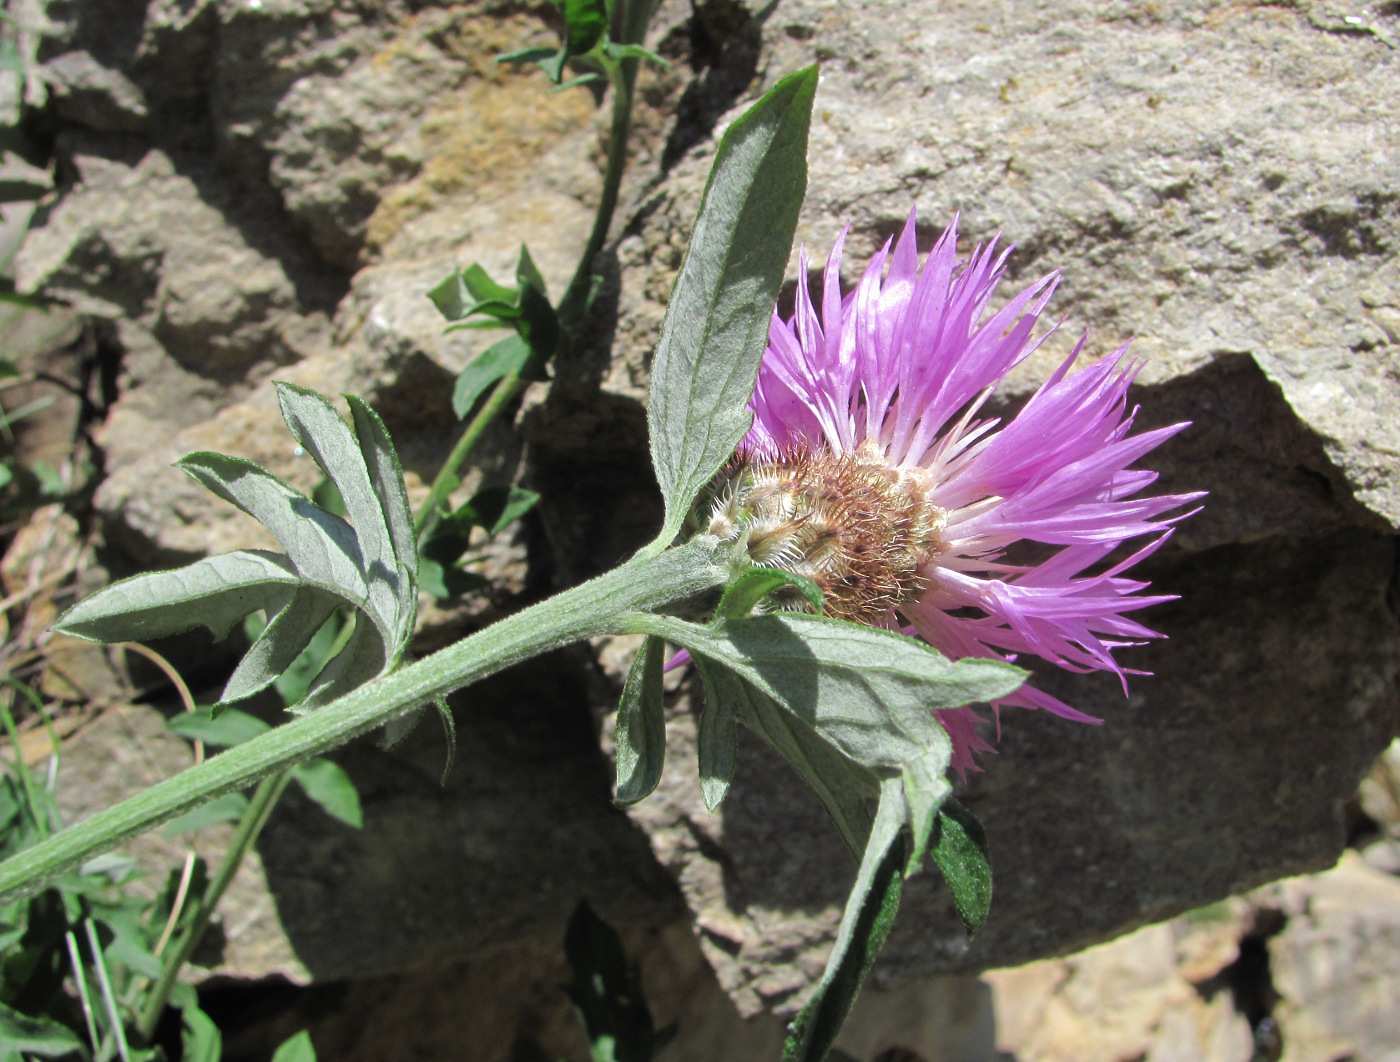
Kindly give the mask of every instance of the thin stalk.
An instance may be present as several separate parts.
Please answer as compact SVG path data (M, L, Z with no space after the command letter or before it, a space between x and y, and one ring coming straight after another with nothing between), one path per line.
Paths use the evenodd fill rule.
M130 1051L123 1026L121 1015L106 968L106 963L91 919L84 919L84 927L93 958L94 968L97 976L108 1018L111 1032L115 1037L118 1053L124 1062L129 1062Z
M251 847L255 843L278 800L291 778L293 768L289 767L262 779L241 819L218 871L200 898L191 915L189 924L176 945L164 960L161 974L147 996L139 1018L138 1029L143 1041L150 1042L181 969L194 953L206 932L213 914Z
M483 405L464 431L432 483L429 493L421 505L415 519L415 531L421 533L457 483L457 473L486 429L507 403L513 399L524 386L518 372L510 372L499 380Z
M619 632L626 614L660 609L722 584L728 575L727 557L715 538L704 536L655 557L635 557L617 569L502 620L465 639L369 683L324 707L230 749L60 832L0 863L0 903L32 894L66 870L223 793L243 789L266 776L338 746L417 707L534 656L589 637Z
M610 82L613 89L612 116L604 181L593 227L573 277L559 305L558 312L562 329L568 329L580 322L587 307L587 297L592 284L592 268L594 260L605 244L618 200L622 177L625 170L635 88L637 60L631 59L619 62L611 72Z
M99 1044L99 1039L89 992L81 958L74 933L70 928L65 934L65 940L73 976L89 1037L89 1043L95 1047Z

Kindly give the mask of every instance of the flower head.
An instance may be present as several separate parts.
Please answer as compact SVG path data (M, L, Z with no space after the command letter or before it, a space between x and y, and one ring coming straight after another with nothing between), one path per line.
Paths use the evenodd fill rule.
M912 211L902 235L875 255L854 290L843 297L839 286L844 230L826 263L820 312L808 294L804 251L793 319L774 318L750 407L755 421L713 495L709 531L723 539L740 540L753 562L806 575L823 587L829 613L917 635L951 658L1034 655L1071 671L1111 670L1127 681L1113 650L1160 636L1127 615L1171 596L1141 594L1147 584L1122 574L1161 545L1180 516L1163 517L1201 494L1140 496L1157 474L1128 467L1187 424L1132 435L1126 392L1142 365L1126 360L1127 348L1071 373L1085 340L1007 423L979 413L1000 381L1046 339L1032 335L1059 277L1043 277L990 316L987 311L1009 254L992 243L958 259L955 219L919 267ZM965 708L938 713L953 740L956 769L975 769L973 753L993 748L978 732L976 712ZM1030 685L996 704L1040 708L1083 723L1098 721ZM1126 559L1106 563L1118 546L1139 536L1154 536ZM1007 555L1018 542L1041 543L1038 562Z

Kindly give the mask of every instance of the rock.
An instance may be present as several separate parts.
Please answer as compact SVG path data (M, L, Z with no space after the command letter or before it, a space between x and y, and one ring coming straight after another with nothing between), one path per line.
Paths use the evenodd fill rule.
M1063 267L1061 332L1009 384L996 409L1010 412L1089 325L1091 356L1138 337L1140 426L1195 421L1154 458L1164 489L1212 492L1145 571L1175 601L1149 617L1172 640L1134 651L1131 700L1104 676L1041 675L1046 688L1106 720L1101 728L1008 711L999 752L961 793L991 834L998 893L987 929L969 946L933 873L914 880L874 984L911 1008L921 978L1060 955L1338 857L1345 801L1393 733L1400 627L1386 599L1400 514L1396 427L1400 213L1386 176L1396 169L1394 11L1334 20L1323 4L1199 11L1187 4L948 6L886 2L839 8L804 0L761 13L727 0L665 6L653 41L676 66L643 76L636 155L595 313L525 404L514 434L503 424L485 448L480 481L522 480L545 496L528 539L532 586L579 581L644 543L660 516L644 436L648 362L720 129L760 90L817 57L823 61L801 235L819 255L848 221L847 282L917 203L928 239L958 210L968 243L1006 231L1014 283ZM305 488L317 474L287 446L266 376L363 393L385 413L418 492L454 438L450 381L484 336L444 334L423 293L451 264L479 260L504 279L523 237L559 295L597 196L601 115L581 90L550 97L538 74L501 72L492 53L553 38L534 13L494 7L294 0L124 3L54 2L55 29L39 58L89 88L94 112L54 111L65 181L16 262L22 286L56 293L95 317L127 375L106 431L110 475L95 499L110 541L141 563L170 563L264 540L164 466L182 450L207 447L252 457ZM694 778L690 685L671 696L670 756L661 791L624 817L611 808L592 723L615 700L618 675L567 656L510 673L461 699L462 765L445 792L434 788L441 750L427 728L391 757L357 745L345 760L367 792L367 832L350 837L296 808L270 826L262 855L292 949L316 978L382 976L553 937L579 891L605 891L623 928L649 932L694 915L700 950L739 1011L769 1025L798 1007L821 968L853 868L816 802L758 743L745 740L734 790L717 816L704 814ZM1159 1060L1235 1049L1240 1023L1212 1000L1167 1008L1125 999L1112 1042ZM1125 947L1185 1001L1166 938L1153 929ZM1088 1029L1088 1002L1063 996L1055 1029ZM986 995L953 988L973 1044ZM527 556L518 539L500 566L524 593ZM1053 1057L1074 1040L1024 1034L1024 1051Z
M1269 944L1273 985L1282 998L1275 1012L1282 1030L1284 1046L1283 1062L1351 1057L1359 1062L1386 1062L1400 1056L1400 893L1400 882L1365 865L1358 856L1349 853L1331 873L1283 882L1278 889L1288 924Z

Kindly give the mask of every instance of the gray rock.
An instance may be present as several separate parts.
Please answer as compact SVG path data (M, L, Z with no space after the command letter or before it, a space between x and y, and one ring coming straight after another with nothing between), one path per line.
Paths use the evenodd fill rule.
M1013 283L1062 267L1060 335L1004 388L1002 412L1019 402L1087 325L1093 355L1137 337L1143 425L1195 421L1153 459L1165 490L1210 489L1209 500L1146 569L1156 585L1183 598L1150 616L1172 639L1136 652L1132 699L1103 677L1042 676L1046 687L1106 720L1099 728L1007 711L1001 750L964 793L991 833L999 890L987 930L969 947L931 874L914 881L876 983L1059 954L1277 877L1327 865L1341 850L1341 806L1393 731L1400 627L1383 594L1394 576L1398 497L1399 203L1388 183L1397 163L1395 12L1337 13L1325 4L1201 11L1191 4L829 5L799 0L760 12L713 0L664 9L655 41L678 65L644 78L636 158L595 318L569 344L550 387L531 392L514 438L504 428L488 447L485 476L521 477L544 495L529 559L540 581L575 582L641 545L660 517L644 439L648 361L713 152L713 133L765 85L818 57L824 61L801 234L819 256L848 222L847 281L917 203L928 238L958 209L969 243L1006 230ZM315 472L288 450L264 376L270 370L323 390L359 389L386 412L417 491L451 441L450 380L479 339L444 335L422 293L450 263L479 259L503 277L523 234L559 293L596 196L598 121L581 91L546 98L538 75L499 76L487 56L550 35L525 15L314 0L157 3L53 3L53 55L85 51L143 92L149 115L139 138L95 141L61 133L76 176L20 253L17 275L108 321L132 384L107 427L113 473L96 498L112 539L146 562L261 541L158 469L179 450L209 446L252 457L308 487ZM350 837L299 813L273 822L262 855L288 938L316 977L370 976L554 934L579 891L607 891L613 918L652 928L693 911L702 950L743 1012L791 1012L819 972L853 868L813 799L756 742L745 742L734 792L716 817L699 810L685 693L678 696L663 789L625 818L612 810L583 702L601 715L617 689L570 656L505 676L462 700L463 766L445 793L434 786L439 750L426 728L396 757L354 747L346 760L368 793L368 832ZM319 324L347 288L331 329Z

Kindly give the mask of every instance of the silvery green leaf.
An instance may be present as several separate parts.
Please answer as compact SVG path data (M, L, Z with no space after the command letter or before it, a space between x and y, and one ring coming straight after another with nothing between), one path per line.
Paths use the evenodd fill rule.
M1025 672L1001 661L982 659L950 661L922 642L889 631L806 614L780 613L746 618L719 620L705 627L667 616L637 616L637 629L666 638L726 666L791 711L852 760L867 766L900 768L947 738L932 712L1005 697L1023 684Z
M337 593L364 609L367 595L362 556L355 532L345 520L325 512L300 493L252 462L214 453L200 452L184 456L177 464L200 483L260 521L281 543L301 579Z
M280 382L275 385L284 420L296 441L310 454L325 474L336 484L346 510L346 516L358 542L361 562L367 583L367 603L370 614L389 638L397 639L400 610L400 569L382 504L375 488L360 442L326 398L308 389Z
M400 625L397 649L401 650L411 636L417 608L416 586L418 554L414 524L399 459L386 428L378 414L357 396L349 395L347 400L351 410L359 445L369 472L373 490L382 508L394 554L400 569L398 592Z
M297 766L293 771L293 778L301 787L308 797L330 815L355 829L361 829L363 825L363 815L359 794L348 774L336 763L323 757L316 757Z
M929 841L934 832L939 811L951 792L951 786L946 777L952 760L952 743L945 731L940 739L925 751L923 755L906 763L903 768L903 783L909 811L909 823L913 838L913 846L910 854L909 873L915 872L921 865Z
M734 706L729 685L725 681L724 668L708 661L702 656L695 656L695 663L705 685L705 697L697 728L698 768L702 793L708 810L713 812L723 800L731 784L736 764L737 746L737 731Z
M330 702L380 674L388 662L388 654L381 634L376 625L357 618L355 629L340 652L328 662L312 684L305 698L290 709L297 714L305 714Z
M778 706L771 698L724 668L714 668L715 686L728 686L726 693L739 720L781 754L808 784L820 800L854 857L860 859L870 832L871 818L866 802L879 794L880 779L872 770L850 761L794 714Z
M619 705L615 730L616 752L616 802L620 807L636 803L651 793L660 780L665 758L665 726L663 692L664 642L648 635L644 640L629 669Z
M74 1055L80 1058L88 1058L88 1052L77 1034L66 1026L50 1018L30 1016L0 1003L0 1051L13 1051L16 1059L24 1058L20 1052L43 1057L66 1057Z
M287 671L342 602L340 598L326 591L303 586L296 591L285 608L276 613L255 640L228 680L220 696L220 702L227 703L243 699L263 690Z
M782 1058L784 1062L822 1062L826 1057L894 921L902 889L906 847L902 839L905 811L905 797L898 777L882 782L878 809L857 877L847 900L840 926L816 993L791 1025Z
M785 78L730 126L721 139L680 273L673 289L652 368L648 410L653 466L666 503L665 540L679 530L695 497L729 457L752 423L748 405L767 338L769 324L790 251L806 184L806 153L811 107L817 83L817 68L811 67Z
M143 641L183 632L203 625L217 638L223 638L234 624L250 613L262 609L274 611L283 607L299 583L296 572L285 556L251 549L210 557L177 570L140 575L114 583L73 606L55 625L56 631L96 641Z
M968 937L974 936L985 923L990 906L992 891L992 875L985 832L980 823L956 801L949 799L944 802L938 816L938 834L932 851L933 857L948 885Z

